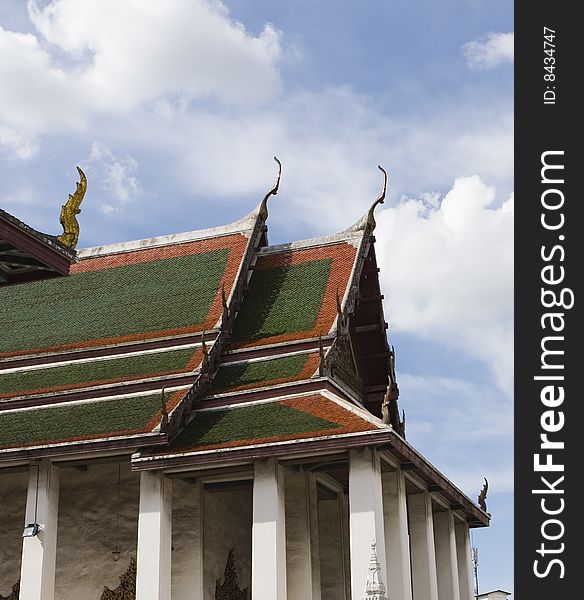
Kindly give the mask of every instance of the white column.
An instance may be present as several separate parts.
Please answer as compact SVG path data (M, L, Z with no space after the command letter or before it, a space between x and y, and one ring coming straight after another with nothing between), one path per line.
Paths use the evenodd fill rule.
M57 468L52 465L47 458L36 464L32 464L29 471L29 478L25 517L25 526L36 522L41 527L37 536L23 538L23 544L21 570L20 600L54 600L56 551L59 492L59 473Z
M287 572L287 592L288 600L320 600L320 585L316 591L313 579L313 554L312 543L314 536L313 529L318 534L318 522L311 522L310 491L311 482L307 473L302 471L298 472L288 471L285 476L285 500ZM314 478L311 477L315 493L316 489Z
M437 574L438 582L438 594L440 600L460 600L457 554L454 524L454 519L451 509L441 512L437 512L433 515Z
M432 509L430 497L426 491L408 496L408 502L410 533L410 544L412 571L412 583L414 600L438 600L438 590L433 528Z
M412 600L410 553L408 532L406 495L404 473L399 469L382 473L384 509L386 554L388 579L386 585L388 592L388 597L403 600Z
M171 541L172 519L172 481L160 471L145 471L141 473L138 529L136 600L170 600L171 594Z
M286 539L285 524L284 479L282 468L274 458L255 461L254 466L252 543L252 600L286 600Z
M383 504L380 462L376 451L370 448L350 450L349 481L349 502L351 577L351 597L355 600L359 600L364 596L368 572L369 561L371 554L371 544L375 542L378 559L381 569L381 580L387 586L387 577L384 526L383 519Z
M474 600L473 573L470 538L470 531L467 523L463 522L455 524L455 531L457 555L458 567L458 574L460 594L460 600Z

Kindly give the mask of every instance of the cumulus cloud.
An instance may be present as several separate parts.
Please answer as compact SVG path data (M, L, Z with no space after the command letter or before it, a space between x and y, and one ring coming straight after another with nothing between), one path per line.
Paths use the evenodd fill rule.
M504 62L512 61L514 56L514 32L508 33L490 33L480 39L469 42L462 47L463 53L470 68L480 70L491 69Z
M512 316L513 310L513 196L495 206L495 189L486 185L478 176L458 178L452 188L438 203L406 198L393 207L380 211L378 217L378 250L383 286L387 291L389 315L393 329L412 333L422 338L438 340L445 345L456 348L488 365L500 387L510 397L512 392L513 362Z
M86 162L88 166L88 171L92 173L101 187L109 193L109 197L113 199L114 203L102 203L100 209L105 214L117 213L126 204L136 198L140 192L140 186L136 174L139 165L134 158L127 156L120 158L116 157L110 148L98 142L94 142L89 156Z
M41 8L35 0L28 0L29 15L37 34L13 32L0 28L0 143L10 147L23 159L35 153L37 136L66 128L85 127L90 119L100 114L122 114L162 98L172 98L179 106L197 99L209 99L228 104L252 104L270 99L280 91L281 83L277 65L281 50L280 33L269 23L258 36L251 35L242 24L232 20L225 5L218 0L172 0L156 3L133 0L54 0Z
M470 495L475 497L481 487L483 475L489 479L492 494L513 490L512 440L513 426L513 407L498 391L463 378L401 373L399 377L400 393L400 407L405 409L408 440L459 486ZM468 460L472 448L473 461Z

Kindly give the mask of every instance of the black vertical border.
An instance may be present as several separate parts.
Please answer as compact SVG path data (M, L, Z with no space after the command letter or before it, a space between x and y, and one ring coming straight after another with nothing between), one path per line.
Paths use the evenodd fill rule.
M513 597L519 600L560 599L580 597L584 567L579 564L584 553L581 524L584 519L584 496L576 490L584 470L580 463L583 459L584 422L581 407L584 397L579 378L584 371L584 348L580 342L581 327L577 319L581 314L584 251L581 206L584 202L584 168L581 144L576 141L582 128L581 92L576 89L584 85L584 32L576 33L583 26L576 16L577 3L565 1L517 0L515 4L515 390L515 592ZM541 257L541 246L551 248L556 244L564 245L565 259L554 263L565 268L565 280L554 287L559 291L563 287L571 288L575 295L575 305L571 310L550 309L564 313L565 330L554 335L563 335L563 365L565 400L556 410L564 412L565 427L549 438L565 441L565 449L554 452L553 461L565 464L565 470L560 473L534 473L534 454L540 452L541 416L545 408L540 401L541 388L546 384L532 378L540 373L542 336L555 334L542 329L541 270L547 264ZM564 155L558 161L564 164L564 184L560 186L565 196L565 204L559 212L563 212L566 224L561 231L546 231L541 224L541 196L546 187L541 182L542 152L564 150ZM548 496L550 508L560 506L560 498L564 499L565 509L556 516L546 516L541 509L542 495L533 494L532 490L542 488L541 475L552 481L563 475L566 479L558 485L565 493ZM544 26L555 30L555 81L544 81ZM545 540L540 530L547 517L562 520L566 532L556 541ZM533 562L538 559L540 572L555 558L561 560L565 569L563 579L557 562L546 577L536 577ZM555 85L555 104L544 104L544 93L549 85ZM560 550L563 542L563 552L538 554L543 542L548 549ZM555 535L561 531L561 526L547 528L547 532ZM559 241L560 232L566 239Z

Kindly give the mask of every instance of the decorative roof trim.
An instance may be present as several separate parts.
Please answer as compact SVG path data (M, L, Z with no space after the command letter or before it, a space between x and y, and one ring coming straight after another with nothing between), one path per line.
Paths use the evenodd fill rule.
M53 251L58 253L72 262L75 260L76 254L75 250L62 243L57 237L42 233L36 230L17 218L0 208L0 219L4 220L22 232L47 246Z
M182 345L166 346L152 349L148 349L110 355L102 355L90 357L82 357L71 360L61 360L54 362L50 362L39 364L33 364L10 368L0 370L1 374L13 373L31 371L39 371L74 364L81 364L122 359L132 357L176 351L184 350L190 348L196 349L201 346L201 342L193 342Z
M143 391L112 395L108 396L101 396L77 400L68 400L64 399L62 402L58 402L42 405L36 405L14 408L7 408L2 414L11 413L23 413L28 411L41 410L47 410L57 408L64 406L69 406L94 403L99 402L110 401L114 402L119 399L152 395L161 393L159 388L154 390ZM174 392L188 389L192 386L188 385L182 385L170 387L166 387L166 392Z
M250 358L243 358L231 361L221 362L220 367L223 368L228 368L228 367L254 363L263 362L304 354L312 354L316 352L316 349L308 350L305 349L301 350L292 350L288 351L284 348L282 354L273 354ZM326 345L330 346L331 344Z
M382 429L372 429L374 430L363 432L352 432L341 434L336 434L297 439L279 441L256 444L252 444L245 446L222 448L218 448L207 450L191 450L183 452L165 453L161 452L153 456L141 456L139 452L132 456L132 471L135 463L147 463L167 459L177 459L195 456L212 456L216 458L223 454L237 453L243 450L251 450L274 447L305 445L310 442L318 442L324 439L329 440L335 440L367 436L387 435L390 430Z
M240 233L249 239L252 235L260 212L260 204L255 209L239 220L227 225L211 228L161 236L88 248L78 249L78 259L84 259L113 254L117 254L156 247L180 244L187 242L196 241Z
M371 232L375 229L376 225L374 214L375 209L378 204L383 204L386 196L388 175L384 168L378 165L378 169L383 173L384 180L381 192L371 206L366 214L362 216L359 220L348 229L347 232L353 231L368 230Z
M363 235L362 231L357 231L347 230L347 231L331 235L303 240L265 247L258 250L258 255L263 256L278 253L303 249L307 248L328 246L344 242L348 243L358 248Z
M124 356L131 352L131 347L149 346L156 345L162 350L168 350L181 347L180 340L193 339L200 340L202 331L142 340L134 340L106 345L88 347L81 349L77 348L56 351L6 357L0 362L0 372L4 372L17 367L9 367L10 363L25 366L29 364L39 368L43 365L52 364L52 358L56 357L63 362L75 362L66 358L69 354L79 356L80 360L86 355L102 356L107 359L116 356ZM218 327L204 331L206 341L214 340L220 333ZM165 342L175 342L179 344L164 345ZM117 352L113 354L107 354L113 350ZM135 353L141 353L138 349Z
M0 466L4 463L13 463L24 458L28 461L32 458L55 457L62 455L95 453L95 451L133 449L156 445L161 445L167 442L167 435L159 432L148 432L139 434L112 436L108 437L40 445L23 448L14 448L0 449Z
M27 408L43 408L56 405L88 402L96 400L95 394L106 393L111 390L129 388L134 388L138 386L151 388L136 393L130 392L128 396L142 394L146 395L158 389L165 387L164 383L171 383L176 380L181 381L174 389L179 389L184 386L186 390L192 383L183 383L184 380L188 381L199 376L201 372L200 365L194 370L155 376L150 376L138 378L130 378L119 381L81 387L69 387L65 389L52 391L45 391L29 394L22 394L0 399L0 412L7 412L11 410L9 406L14 403L19 403L21 409L30 404ZM83 395L83 399L75 400L67 400L68 397ZM50 404L34 404L34 400L43 400ZM99 396L100 400L110 399L112 396ZM155 386L158 382L162 386ZM64 398L60 402L58 398Z

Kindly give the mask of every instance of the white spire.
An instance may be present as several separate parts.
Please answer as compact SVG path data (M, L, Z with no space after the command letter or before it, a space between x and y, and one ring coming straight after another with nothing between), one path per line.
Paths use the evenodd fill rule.
M386 590L381 578L381 569L376 552L376 544L372 543L371 548L372 550L369 563L367 580L366 585L366 592L363 600L388 600L385 594Z

